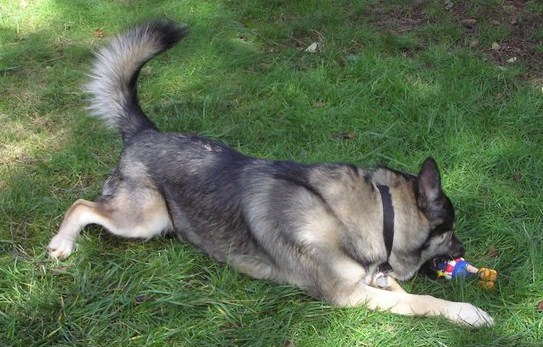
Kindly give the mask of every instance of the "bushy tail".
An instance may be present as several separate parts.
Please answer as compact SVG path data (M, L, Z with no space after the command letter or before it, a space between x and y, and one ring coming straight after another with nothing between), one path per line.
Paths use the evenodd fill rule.
M144 64L155 56L172 47L188 33L187 28L168 21L155 21L128 30L112 39L108 45L98 51L90 76L91 80L84 88L91 95L89 108L92 114L101 118L110 126L118 130L121 134L124 142L145 129L156 129L155 125L144 113L139 104L137 96L137 79L140 71Z

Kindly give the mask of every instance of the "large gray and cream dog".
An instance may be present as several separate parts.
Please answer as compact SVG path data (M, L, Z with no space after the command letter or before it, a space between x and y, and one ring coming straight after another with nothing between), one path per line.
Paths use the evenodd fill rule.
M349 164L302 164L286 161L272 161L248 157L220 143L195 135L160 132L139 106L136 84L140 69L150 59L173 46L187 34L186 29L170 22L156 21L131 29L113 39L108 46L98 52L87 91L91 94L91 111L121 133L124 149L116 170L106 181L101 196L95 201L78 200L68 210L59 231L50 242L48 248L51 256L60 259L68 257L74 250L76 237L87 224L98 224L117 236L147 239L170 232L193 244L216 259L252 277L290 284L303 288L311 295L338 306L366 305L370 309L385 310L402 315L443 316L457 323L473 326L491 325L494 321L486 312L467 303L451 302L429 296L408 294L395 281L410 279L425 262L437 256L461 256L465 250L454 234L455 219L453 205L441 189L440 176L435 160L427 158L417 176L382 167L369 171Z

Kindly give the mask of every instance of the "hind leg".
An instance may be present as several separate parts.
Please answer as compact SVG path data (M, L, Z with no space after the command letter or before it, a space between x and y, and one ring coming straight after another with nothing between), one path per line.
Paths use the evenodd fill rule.
M119 189L114 196L103 197L95 202L79 199L68 210L57 234L53 237L48 246L50 256L56 259L65 259L73 253L75 246L75 242L81 231L86 225L93 224L100 225L115 235L123 237L149 239L160 234L166 230L171 229L171 221L163 198L156 192L149 189L135 192L124 189Z
M236 269L241 272L253 278L257 279L272 280L276 280L277 271L273 265L256 256L240 255L230 255L227 261L228 264Z

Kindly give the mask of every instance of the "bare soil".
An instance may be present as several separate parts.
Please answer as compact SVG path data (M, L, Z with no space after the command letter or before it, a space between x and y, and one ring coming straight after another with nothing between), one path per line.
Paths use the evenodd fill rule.
M485 55L492 58L496 63L503 66L514 63L521 63L528 67L528 78L540 78L543 73L543 11L533 11L527 5L531 2L524 0L504 0L496 6L482 6L476 7L472 1L447 1L417 0L399 5L393 5L386 0L377 0L368 7L365 14L369 17L371 25L377 30L399 35L412 32L416 34L422 26L436 25L440 24L435 16L428 15L429 8L438 6L446 14L444 18L459 26L462 31L462 38L459 44L481 52ZM493 45L479 43L478 34L481 27L486 25L507 32L506 37L500 40Z

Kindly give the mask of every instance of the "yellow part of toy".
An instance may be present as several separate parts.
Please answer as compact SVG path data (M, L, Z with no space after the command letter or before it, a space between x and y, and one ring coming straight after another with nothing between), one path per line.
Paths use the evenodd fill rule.
M490 281L480 280L479 282L478 280L478 285L483 289L488 290L492 290L494 288L495 284L495 282Z
M496 270L487 268L480 268L478 274L480 279L487 282L491 282L492 283L496 281L498 275Z

